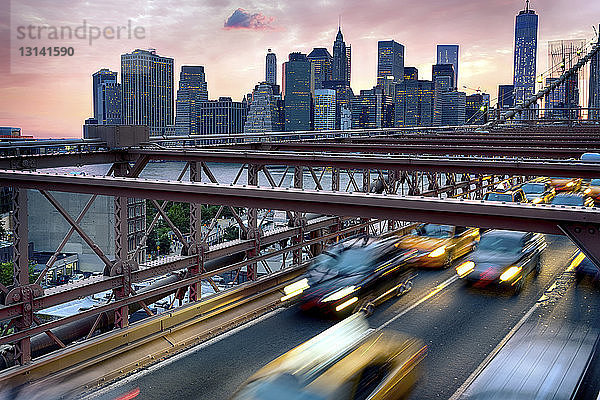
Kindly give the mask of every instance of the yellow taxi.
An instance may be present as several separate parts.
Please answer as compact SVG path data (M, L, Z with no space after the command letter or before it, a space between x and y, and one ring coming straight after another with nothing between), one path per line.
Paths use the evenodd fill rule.
M378 331L371 329L362 313L357 313L286 353L268 364L253 375L238 390L231 399L238 400L345 400L358 399L381 400L397 400L407 398L420 374L420 365L426 354L426 347L420 340L389 330Z
M472 251L479 239L479 228L433 224L420 224L395 245L405 249L414 249L418 251L413 257L411 262L417 267L438 268L446 268L450 266L454 260Z

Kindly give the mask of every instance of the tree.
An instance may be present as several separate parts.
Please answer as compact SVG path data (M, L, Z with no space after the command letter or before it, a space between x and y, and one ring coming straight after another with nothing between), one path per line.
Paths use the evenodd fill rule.
M13 279L13 263L11 262L0 263L0 282L5 286L10 286L14 284ZM29 283L34 283L38 277L40 273L34 270L34 265L29 263Z

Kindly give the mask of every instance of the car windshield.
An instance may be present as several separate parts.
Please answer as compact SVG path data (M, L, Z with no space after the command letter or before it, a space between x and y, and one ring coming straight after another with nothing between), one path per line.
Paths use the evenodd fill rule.
M592 179L590 183L591 186L600 186L600 179Z
M426 224L417 228L413 233L419 236L423 236L432 238L436 238L440 239L449 238L452 236L452 226L448 225Z
M333 252L325 251L315 259L314 268L320 271L332 271L337 274L342 275L352 275L362 273L371 269L374 259L375 254L367 249L363 248L353 248L338 252Z
M539 194L544 193L545 189L545 184L541 183L527 183L522 186L522 190L527 194Z
M511 235L492 234L494 235L484 235L482 236L479 244L478 249L482 251L497 252L503 252L505 253L510 252L515 253L520 250L520 237Z
M553 199L551 204L560 205L582 206L584 204L583 197L577 196L559 196L561 195L557 196Z
M491 193L487 193L485 199L485 200L492 201L502 201L511 202L513 199L511 194L501 193L497 193L493 192Z

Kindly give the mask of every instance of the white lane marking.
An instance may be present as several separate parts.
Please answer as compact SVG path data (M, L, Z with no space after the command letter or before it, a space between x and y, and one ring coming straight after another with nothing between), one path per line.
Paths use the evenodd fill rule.
M453 275L453 276L444 281L438 285L426 295L401 312L379 326L376 331L383 329L399 318L412 310L438 293L445 288L459 279L458 275Z
M518 329L522 326L531 315L536 311L546 298L548 293L554 289L557 285L557 283L565 274L569 273L566 269L555 278L555 280L544 291L542 295L530 309L517 323L500 342L493 350L469 376L466 380L448 400L457 400L466 390L483 370L514 335Z
M90 400L103 395L132 381L134 381L154 371L162 368L182 358L199 351L233 335L245 329L262 322L267 319L287 309L285 308L279 308L224 333L217 336L209 340L164 360L156 363L145 369L139 371L107 386L87 395L82 398L82 400Z

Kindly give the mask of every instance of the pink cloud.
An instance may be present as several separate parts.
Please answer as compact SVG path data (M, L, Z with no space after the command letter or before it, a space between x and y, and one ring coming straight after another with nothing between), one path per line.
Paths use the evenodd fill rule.
M272 16L266 16L261 13L251 13L241 8L237 8L233 13L226 21L224 24L224 29L238 29L261 30L271 30L275 28L273 24L275 20Z

